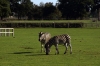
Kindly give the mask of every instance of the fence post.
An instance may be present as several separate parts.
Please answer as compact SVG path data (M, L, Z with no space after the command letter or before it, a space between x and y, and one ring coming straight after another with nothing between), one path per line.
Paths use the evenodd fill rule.
M0 29L0 32L2 32L2 29ZM0 33L0 36L2 36L2 33Z
M53 22L53 26L55 29L55 22Z
M68 29L69 27L69 21L68 23Z
M12 35L14 38L14 29L12 29L12 33L13 31Z

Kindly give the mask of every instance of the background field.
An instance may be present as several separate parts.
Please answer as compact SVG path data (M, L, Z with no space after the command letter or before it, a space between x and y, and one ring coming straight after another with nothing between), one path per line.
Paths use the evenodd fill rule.
M63 22L68 23L79 23L77 22L81 23L79 22L85 23L89 23L93 22L93 19L89 19L91 20L16 20L12 21L14 20L10 21L12 20L6 22L17 23L49 23L47 22L52 23L52 22L59 23ZM99 20L98 22L100 22ZM3 21L3 23L4 23L4 22Z
M25 28L20 29L16 28L18 29L15 29L15 37L0 37L0 66L99 66L100 64L100 29L90 29L76 28L78 29L72 28L69 29L65 28L29 28L23 29ZM65 47L60 45L59 44L59 48L60 54L58 55L54 55L55 53L55 47L53 46L52 45L50 55L45 55L45 53L41 53L40 50L40 42L38 40L38 34L40 31L49 32L53 35L51 36L62 34L68 34L70 35L72 39L71 38L73 50L73 54L70 54L68 50L68 53L64 55Z

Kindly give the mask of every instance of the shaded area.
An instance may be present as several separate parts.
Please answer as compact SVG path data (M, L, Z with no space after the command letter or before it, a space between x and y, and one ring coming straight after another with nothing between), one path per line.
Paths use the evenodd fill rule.
M46 56L45 52L44 54L40 53L38 53L36 54L24 55L27 56Z
M33 52L15 52L13 53L9 53L12 54L28 54Z
M9 54L25 54L25 56L35 56L46 55L45 53L37 52L24 51L20 52L16 52L8 53Z

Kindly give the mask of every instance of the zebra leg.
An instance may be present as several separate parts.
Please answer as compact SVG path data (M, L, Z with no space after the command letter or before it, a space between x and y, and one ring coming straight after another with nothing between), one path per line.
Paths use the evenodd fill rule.
M69 44L70 50L70 54L72 54L72 48L71 44Z
M43 49L45 53L46 52L45 45L43 45Z
M41 44L41 53L43 50L44 46L45 45Z
M56 51L55 55L58 54L59 54L58 45L59 44L55 45L56 49Z
M66 48L64 54L66 54L68 49L68 44L66 42L65 46Z
M72 54L72 50L71 41L70 39L68 43L69 44L70 50L70 54Z

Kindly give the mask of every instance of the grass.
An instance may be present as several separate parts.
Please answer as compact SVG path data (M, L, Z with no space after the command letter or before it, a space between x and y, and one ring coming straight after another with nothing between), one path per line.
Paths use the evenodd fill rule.
M81 23L79 22L84 23L91 23L92 22L91 18L90 20L19 20L9 21L7 22L16 23L48 23L46 22L53 23L51 22L59 23L63 22L74 23L79 23L77 22ZM98 22L100 22L99 20ZM3 23L4 23L4 22L3 21ZM5 21L5 23L6 23L6 22Z
M65 28L29 28L23 29L25 28L17 29L19 28L15 29L15 37L0 37L0 66L99 66L100 64L100 46L100 29L86 29L76 28L78 29L72 28L69 29ZM41 53L40 50L40 42L38 40L38 34L40 31L49 32L53 35L51 36L62 34L66 34L66 33L70 35L71 37L73 50L73 54L70 54L68 49L68 53L64 55L63 52L64 54L65 47L60 45L59 44L59 48L60 54L58 55L54 55L55 53L55 47L53 46L52 45L50 55L45 55L45 53Z

